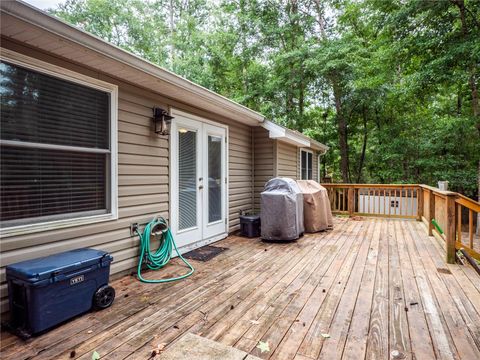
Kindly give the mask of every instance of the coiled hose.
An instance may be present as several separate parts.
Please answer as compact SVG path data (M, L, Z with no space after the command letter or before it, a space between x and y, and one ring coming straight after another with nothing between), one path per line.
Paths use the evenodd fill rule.
M140 255L137 270L137 276L140 281L147 283L164 283L171 282L183 279L193 274L194 270L193 266L184 258L182 256L178 250L166 220L160 216L159 218L155 218L146 225L144 229L143 234L136 230L137 234L140 239ZM153 280L143 278L141 274L142 266L145 261L149 270L159 270L169 262L171 258L173 248L174 248L179 257L190 269L190 270L187 274L176 277ZM150 247L150 239L153 231L157 228L161 230L161 235L159 247L153 254Z

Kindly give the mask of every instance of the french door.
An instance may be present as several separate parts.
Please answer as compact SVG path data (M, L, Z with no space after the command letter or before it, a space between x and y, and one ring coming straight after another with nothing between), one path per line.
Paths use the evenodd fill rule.
M202 245L227 233L227 203L226 128L179 112L175 112L171 128L171 187L171 219L170 224L177 246L193 248L193 244L201 242Z

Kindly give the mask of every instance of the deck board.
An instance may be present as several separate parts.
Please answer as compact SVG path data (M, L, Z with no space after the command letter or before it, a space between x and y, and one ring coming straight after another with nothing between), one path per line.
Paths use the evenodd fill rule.
M229 249L206 263L194 261L195 275L181 282L153 285L140 283L131 275L112 282L117 291L117 299L110 309L81 316L45 334L25 342L2 333L0 357L7 359L90 359L94 350L106 359L148 359L159 344L170 344L189 332L244 350L263 359L287 360L336 359L389 359L396 350L404 359L480 359L480 277L468 266L445 263L444 245L434 238L426 235L424 224L411 220L358 217L354 219L336 218L334 231L305 236L297 242L278 244L232 236L216 244ZM160 272L146 275L166 277L186 270L175 260ZM271 351L262 353L257 347L259 341L268 342Z

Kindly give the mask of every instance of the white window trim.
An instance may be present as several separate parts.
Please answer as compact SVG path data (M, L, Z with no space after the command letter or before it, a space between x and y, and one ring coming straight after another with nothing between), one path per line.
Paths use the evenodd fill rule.
M110 193L108 194L110 201L110 212L105 214L95 215L88 215L75 218L62 219L30 224L24 224L0 229L0 237L7 237L57 229L114 220L118 219L118 182L117 155L118 149L117 134L118 112L118 86L51 64L7 49L1 48L0 59L38 72L73 82L110 93L110 178ZM71 150L76 147L64 146ZM29 146L32 144L26 143L25 146ZM3 144L9 141L3 140Z
M300 179L303 180L310 180L308 179L303 179L302 176L302 152L309 153L311 154L312 158L312 169L309 170L312 170L312 181L313 179L313 161L314 155L312 150L306 149L300 149L299 159L300 169ZM307 158L307 165L306 163L307 175L308 173L308 156Z

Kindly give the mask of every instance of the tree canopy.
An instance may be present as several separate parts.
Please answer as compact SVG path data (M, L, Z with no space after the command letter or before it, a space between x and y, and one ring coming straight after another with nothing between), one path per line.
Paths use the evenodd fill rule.
M472 197L478 196L480 177L480 115L478 95L480 64L480 0L409 0L399 1L365 0L152 0L69 0L50 11L61 18L195 82L264 114L267 118L300 131L330 146L330 150L322 161L322 175L332 176L335 181L385 183L424 183L434 185L440 180L448 180L452 189Z

